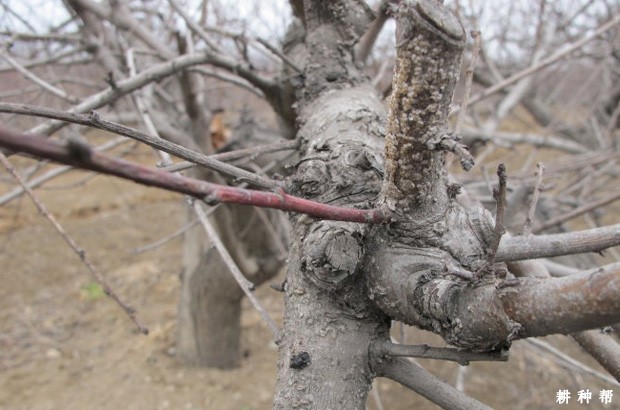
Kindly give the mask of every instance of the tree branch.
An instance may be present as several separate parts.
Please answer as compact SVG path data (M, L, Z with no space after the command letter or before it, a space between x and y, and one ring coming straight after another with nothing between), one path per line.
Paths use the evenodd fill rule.
M202 200L211 205L221 202L226 203L233 203L278 209L285 211L304 213L320 219L372 223L379 223L387 220L387 215L382 209L361 209L340 207L320 203L289 195L281 191L276 193L250 190L214 184L150 168L95 152L87 145L74 142L64 145L38 137L16 133L0 128L0 143L1 147L74 166L131 180L135 182L189 195Z
M473 352L451 348L432 347L425 344L419 345L409 345L395 344L387 340L383 342L378 342L375 348L381 356L392 357L411 357L453 361L458 363L463 366L467 365L472 361L508 361L508 351L484 352Z
M70 171L74 170L75 168L68 166L61 166L56 168L55 168L38 177L34 178L26 183L27 187L31 189L35 188L56 177ZM22 187L18 187L0 196L0 206L2 206L16 198L20 197L26 190ZM119 137L119 138L109 141L94 148L97 151L105 151L132 140L130 140L124 137Z
M67 113L84 113L103 106L112 102L125 95L150 83L155 82L174 74L185 68L196 65L203 64L207 64L213 56L211 54L203 52L199 52L193 54L181 56L169 61L149 67L135 76L116 82L113 87L108 88L87 98L80 103L67 110ZM53 120L33 128L29 132L35 134L41 134L48 135L60 129L66 124L61 121Z
M619 23L620 23L620 14L604 24L592 33L573 43L563 49L533 65L488 88L470 99L469 105L473 105L500 91L526 77L535 73L560 60L599 36ZM457 106L450 114L454 114L460 110Z
M609 204L620 199L620 192L610 195L588 204L579 207L571 211L548 220L535 227L533 230L534 234L545 230L577 217L595 209Z
M491 408L478 401L468 396L447 383L439 379L422 367L404 358L396 358L386 359L379 356L371 357L372 368L378 376L385 377L395 381L412 390L445 409L452 409L456 410L469 409L489 409Z
M523 280L513 286L505 286L499 295L503 308L510 319L521 326L517 333L519 338L547 335L553 333L571 333L609 325L620 321L620 268L591 274L587 272L563 278Z
M89 271L97 282L102 288L105 294L114 300L136 326L141 333L148 334L149 332L148 328L142 324L136 315L135 309L123 301L110 286L92 262L85 251L65 230L51 213L47 209L25 182L14 169L4 154L0 151L0 162L3 166L18 182L33 202L38 210L52 225L63 238Z
M602 365L609 373L615 377L617 381L620 381L620 346L616 340L611 335L602 333L600 330L592 330L575 333L571 335L576 342L586 351L596 359L598 363Z
M74 104L78 101L76 98L68 94L63 90L53 85L42 79L20 64L4 51L0 49L0 57L4 58L5 60L25 77L31 81L38 85L52 94L62 99Z
M518 260L542 258L590 252L600 252L610 247L616 246L620 246L620 224L616 224L600 228L595 228L586 230L567 233L543 235L508 237L503 237L496 257L496 261L514 261Z
M85 115L68 113L61 111L27 105L6 103L0 103L0 112L7 112L52 118L97 128L137 140L157 149L214 170L241 180L247 181L257 186L270 189L275 189L280 185L276 182L268 179L229 164L224 163L208 156L155 136L150 135L128 127L105 120L94 114Z

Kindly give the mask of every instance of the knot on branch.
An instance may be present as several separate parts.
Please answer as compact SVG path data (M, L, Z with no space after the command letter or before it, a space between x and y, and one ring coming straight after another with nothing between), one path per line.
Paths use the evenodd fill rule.
M331 140L320 141L309 147L309 155L304 158L298 167L298 172L289 181L288 191L323 203L352 205L363 208L372 208L380 188L383 175L381 158L376 157L368 146L350 141L337 141Z
M306 278L320 288L333 291L343 287L348 279L352 278L357 272L363 251L361 237L354 224L338 223L317 223L311 228L304 241L305 256L302 262L302 269Z
M465 171L469 171L475 164L474 159L470 152L468 147L464 144L460 143L461 137L453 132L446 132L442 134L438 134L434 137L429 138L426 143L426 148L430 150L441 150L451 152L460 158L460 162L462 167Z
M69 155L72 160L78 163L85 163L89 162L92 154L92 150L90 146L84 141L78 138L69 138L66 147Z
M404 227L411 227L415 222L398 222L398 232L394 232L394 226L388 227L376 226L369 236L371 242L368 246L368 281L369 297L385 313L392 318L438 333L448 342L456 346L477 351L485 351L508 347L521 328L509 319L498 296L498 285L505 272L504 264L488 265L487 254L493 239L493 219L487 211L468 212L453 204L441 217L406 232ZM408 234L407 239L396 244L394 239Z

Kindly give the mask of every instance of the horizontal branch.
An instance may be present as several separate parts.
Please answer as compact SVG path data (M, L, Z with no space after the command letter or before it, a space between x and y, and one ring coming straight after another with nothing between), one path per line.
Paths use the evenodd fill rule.
M264 154L273 153L282 151L295 150L299 147L299 141L295 140L285 140L285 141L262 145L250 148L246 148L214 154L208 157L221 161L230 162L249 157L253 160ZM193 167L197 164L194 163L186 162L181 162L168 167L162 168L169 172L176 172Z
M540 232L570 220L596 209L612 203L620 199L620 192L616 192L616 193L605 197L593 202L586 204L566 213L550 219L542 223L534 228L532 232L536 233Z
M620 224L603 227L567 233L543 235L508 237L503 237L498 251L495 260L504 262L530 259L543 258L590 252L600 252L610 247L616 246L620 246Z
M65 145L39 137L16 133L0 128L0 147L73 166L123 178L139 183L189 195L202 200L211 205L221 202L272 208L286 211L302 213L321 219L355 222L378 223L387 221L387 214L381 209L359 209L334 206L308 200L286 194L281 189L278 193L252 190L214 184L205 181L189 178L144 166L95 152L86 144L72 141Z
M500 351L486 352L473 352L452 348L432 347L425 344L419 345L412 345L394 344L390 340L379 343L377 347L383 356L404 357L411 357L453 361L458 363L463 366L468 365L470 361L508 361L508 352L504 350Z
M75 169L70 166L60 166L49 171L44 174L30 180L26 184L28 188L33 189L56 177ZM21 196L25 191L24 187L19 186L14 189L0 196L0 207L13 200ZM99 146L94 148L97 151L105 151L132 140L122 137L118 138L107 142Z
M522 144L529 144L538 147L545 147L559 149L567 152L580 154L588 152L588 148L574 141L554 135L541 135L530 133L507 132L503 131L490 132L479 129L463 129L461 134L468 142L472 140L490 141L497 143Z
M144 133L132 128L102 119L97 114L76 114L40 107L20 104L0 103L0 112L6 112L51 118L97 128L137 140L157 149L208 168L264 188L275 188L279 185L276 182L234 166L227 164L203 154L189 149L161 138Z
M553 333L572 333L604 326L620 322L620 269L591 273L587 272L562 278L523 280L513 286L504 287L500 295L501 302L508 317L514 322L519 324L518 338L547 335Z

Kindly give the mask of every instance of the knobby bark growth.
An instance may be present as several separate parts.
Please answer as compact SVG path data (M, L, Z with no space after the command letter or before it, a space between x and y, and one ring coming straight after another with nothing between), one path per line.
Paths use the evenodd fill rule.
M472 351L488 352L508 349L512 341L520 337L578 330L620 319L618 303L614 296L620 291L618 271L601 279L598 285L584 277L564 283L533 279L505 280L506 266L495 260L499 232L491 215L483 209L466 210L455 201L460 186L448 183L444 162L448 151L458 154L465 169L472 166L471 156L448 129L447 118L466 36L458 20L443 6L433 1L403 2L397 12L397 58L387 128L383 128L384 114L379 98L356 73L347 37L352 31L342 10L349 10L355 2L341 1L326 5L321 2L305 2L308 53L306 85L299 99L299 137L304 143L304 155L287 188L293 193L325 203L368 208L380 207L389 214L390 222L369 227L357 224L322 221L296 216L292 217L293 241L288 265L283 340L280 346L279 375L274 408L363 408L371 379L385 375L403 383L402 373L413 374L409 364L373 347L389 339L390 320L395 319L438 333L450 344ZM568 322L560 321L585 301L604 294L588 312L594 315ZM445 407L459 408L460 394L450 391ZM544 293L548 303L538 304L531 292ZM336 34L338 54L328 52L326 43L331 44ZM385 167L381 153L385 136ZM470 408L481 404L468 402ZM557 320L548 317L553 311Z
M402 1L399 7L382 6L395 14L397 22L397 59L388 114L382 100L359 67L387 14L367 30L373 16L363 0L291 0L297 18L284 41L284 68L277 82L257 76L248 61L237 62L223 56L200 27L189 25L204 40L208 50L194 53L179 35L180 57L145 31L125 8L116 17L110 9L87 0L67 0L84 22L85 43L111 73L110 88L76 105L68 115L41 111L29 113L122 132L159 149L254 184L271 192L226 187L224 178L200 170L190 179L107 157L75 141L64 145L0 131L2 147L188 194L214 207L220 202L270 207L291 212L291 237L285 291L284 327L279 345L278 378L274 409L324 409L363 408L373 378L388 376L446 408L485 408L401 356L423 356L466 363L471 360L506 360L506 352L514 339L558 333L571 333L620 321L620 272L615 268L551 279L515 272L530 269L517 261L528 258L598 250L620 243L619 225L596 229L580 235L502 238L503 193L498 194L498 220L482 208L465 208L457 202L460 185L448 182L445 163L448 152L458 156L465 170L473 166L472 156L449 129L448 116L465 42L465 33L460 23L440 2L430 0ZM280 118L286 136L296 135L300 156L295 172L281 183L208 158L212 147L203 134L207 116L197 91L201 83L187 68L202 63L234 71L262 93ZM180 315L180 355L212 366L234 366L238 353L241 290L229 274L230 266L199 230L188 234ZM182 140L199 153L101 120L97 114L81 114L181 69L178 81L190 123ZM271 277L282 262L264 220L256 210L236 205L217 211L212 220L226 249L247 278L257 285ZM122 41L105 44L105 26L96 19L106 19L134 36L167 60L125 80L110 51L122 49ZM393 345L389 333L393 319L435 332L462 350ZM602 345L600 355L613 371L619 368ZM60 126L56 122L34 130L48 133ZM3 104L0 110L22 112L26 108ZM160 133L174 139L174 132L162 126ZM521 278L506 279L508 261L512 272ZM575 336L585 345L592 334ZM170 0L170 5L186 19L179 5Z

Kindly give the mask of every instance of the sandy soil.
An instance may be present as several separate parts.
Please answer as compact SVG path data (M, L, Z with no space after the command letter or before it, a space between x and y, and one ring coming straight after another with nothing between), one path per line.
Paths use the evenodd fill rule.
M257 314L246 305L243 318L243 348L246 356L238 369L228 371L183 367L175 358L175 316L178 297L181 243L179 238L154 251L135 255L132 249L164 237L177 229L183 223L182 200L179 196L100 176L83 184L85 173L75 172L52 182L38 193L64 226L84 248L121 297L135 307L140 318L151 330L148 336L138 334L131 323L111 300L97 293L85 268L47 221L38 214L26 197L0 209L0 409L209 409L252 410L269 409L275 381L277 351ZM612 385L564 368L525 342L516 342L509 363L473 364L466 376L466 391L498 409L577 408L604 408L597 399L600 388L615 389ZM386 409L433 409L438 407L390 382L381 379L377 385ZM281 318L281 295L264 286L257 293L275 318ZM451 363L432 363L421 361L437 375L452 383L455 379L457 366ZM569 339L557 336L551 340L579 359L598 369ZM408 342L441 344L437 337L408 329ZM577 404L577 391L588 387L595 397L589 406ZM573 398L567 406L554 404L558 389L570 389ZM368 408L377 409L371 394ZM618 405L620 396L611 403ZM11 189L6 183L1 190Z

